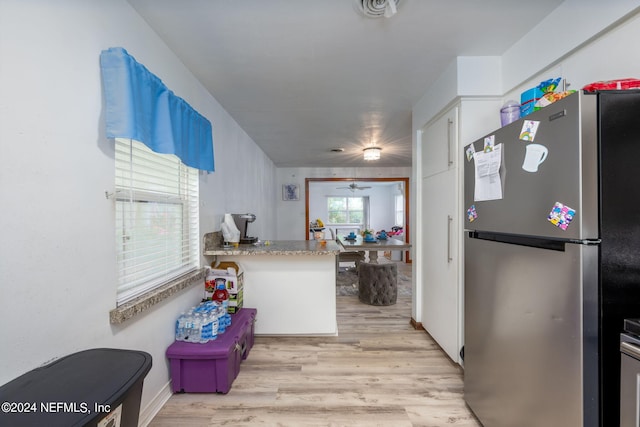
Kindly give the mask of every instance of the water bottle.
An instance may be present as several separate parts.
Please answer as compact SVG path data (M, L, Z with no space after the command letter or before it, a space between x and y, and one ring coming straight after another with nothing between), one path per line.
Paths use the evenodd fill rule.
M211 323L210 318L207 312L206 311L202 314L201 323L201 332L200 336L199 343L205 343L209 341L210 340L211 332Z
M184 341L185 339L185 330L186 316L185 312L182 312L176 321L176 325L175 336L176 341Z
M217 308L218 328L218 335L225 333L226 329L226 321L225 317L224 308L222 304L219 304Z
M219 332L219 323L218 314L219 304L214 301L207 301L207 305L209 320L211 324L210 340L216 340Z
M186 329L187 332L185 337L185 341L190 342L194 342L194 338L197 333L196 328L196 314L192 311L191 310L187 316L187 323L188 325Z
M211 315L212 321L212 325L211 340L216 340L218 336L219 330L219 321L217 317L217 313L216 311L212 311Z
M211 301L206 301L203 305L203 312L205 327L204 327L206 338L205 342L217 339L218 329L218 324L217 315L218 303Z
M201 342L200 341L202 324L202 318L200 313L195 313L193 319L194 319L192 324L193 326L190 342L197 343Z

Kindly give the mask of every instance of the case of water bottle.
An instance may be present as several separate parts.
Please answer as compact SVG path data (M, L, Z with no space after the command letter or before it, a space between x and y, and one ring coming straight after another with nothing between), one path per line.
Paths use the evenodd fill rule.
M184 392L212 392L227 393L238 374L242 360L246 359L254 343L254 324L258 310L251 308L244 308L237 313L231 315L231 326L223 333L218 335L216 339L200 344L184 341L175 341L167 350L166 354L170 362L172 389L173 393Z

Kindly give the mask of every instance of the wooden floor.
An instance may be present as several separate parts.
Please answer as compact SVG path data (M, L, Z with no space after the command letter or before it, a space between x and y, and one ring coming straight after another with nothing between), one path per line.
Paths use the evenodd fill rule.
M449 426L480 426L465 404L462 396L463 384L460 368L448 359L426 332L415 330L410 324L411 298L399 298L396 306L378 307L361 304L356 296L338 296L337 300L339 336L306 338L292 337L256 337L255 344L228 394L175 394L151 422L151 427L200 426Z

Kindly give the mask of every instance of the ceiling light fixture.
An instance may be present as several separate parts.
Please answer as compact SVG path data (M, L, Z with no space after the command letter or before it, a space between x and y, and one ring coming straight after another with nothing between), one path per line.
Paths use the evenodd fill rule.
M370 18L383 18L381 17L389 18L393 16L397 13L397 7L401 0L354 0L355 7L363 16Z
M364 160L370 161L372 160L376 160L380 159L381 155L381 148L377 147L368 147L363 150L364 152Z
M397 13L396 1L394 0L387 0L385 7L384 16L385 18L389 18L391 17Z

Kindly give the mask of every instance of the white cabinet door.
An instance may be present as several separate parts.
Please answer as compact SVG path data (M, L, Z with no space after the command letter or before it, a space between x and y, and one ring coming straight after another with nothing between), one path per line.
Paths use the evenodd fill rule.
M462 363L459 353L464 337L462 308L463 304L463 255L462 246L464 211L466 207L462 205L462 180L460 162L466 162L463 146L494 129L499 119L498 113L502 100L491 98L464 99L422 128L419 140L420 156L418 177L422 180L418 200L420 211L417 218L419 233L415 239L420 241L420 251L415 254L418 282L419 318L423 326L453 360Z
M458 258L459 246L459 225L458 200L459 196L458 163L458 115L459 107L455 106L444 113L439 118L423 128L420 142L422 163L421 216L418 220L421 224L422 252L420 258L422 276L421 291L421 321L427 331L454 361L459 361L460 331L460 295L459 270L460 262Z
M436 174L456 167L457 120L458 108L454 107L434 122L423 128L421 140L422 145L421 149L422 153L422 178L428 177Z
M456 169L451 169L424 179L422 185L422 228L423 249L421 258L422 272L422 322L424 327L449 356L453 361L458 361L459 345L459 282L458 277L459 261L458 257L459 241L459 216L456 212L457 188Z

